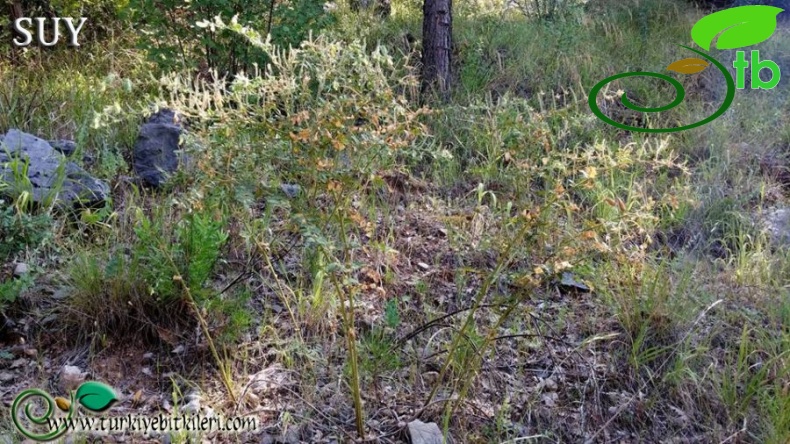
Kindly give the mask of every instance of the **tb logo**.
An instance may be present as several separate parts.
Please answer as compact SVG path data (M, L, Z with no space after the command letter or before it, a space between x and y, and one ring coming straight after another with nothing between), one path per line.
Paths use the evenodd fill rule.
M760 54L758 50L752 50L750 55L751 57L751 89L772 89L776 87L780 81L781 71L779 66L774 62L770 60L760 60ZM746 70L750 67L750 62L746 60L745 51L737 51L736 55L736 59L733 63L733 66L736 70L736 89L745 89ZM771 74L771 78L767 81L763 81L760 76L761 70L769 70Z

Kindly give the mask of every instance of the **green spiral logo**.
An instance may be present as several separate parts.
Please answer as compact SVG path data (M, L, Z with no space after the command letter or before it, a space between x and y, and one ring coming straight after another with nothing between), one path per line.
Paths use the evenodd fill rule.
M675 99L669 104L656 107L640 107L631 102L626 94L622 95L621 102L628 109L639 112L652 113L670 110L680 104L685 99L685 91L681 83L668 75L650 72L630 72L618 74L602 80L593 87L588 98L589 105L594 114L603 121L615 127L629 131L651 133L663 133L683 131L704 125L721 116L731 105L734 99L736 88L735 81L723 64L710 55L683 45L678 45L699 55L702 59L696 58L684 59L668 65L667 69L683 74L694 74L702 71L712 64L721 72L727 82L727 94L722 104L713 114L702 120L683 126L671 128L646 128L627 125L616 121L603 113L597 103L597 96L606 85L618 79L633 77L653 77L667 82L675 88ZM766 40L775 32L777 25L777 17L784 9L770 6L751 5L727 9L706 16L696 22L691 31L692 40L705 50L710 50L715 39L717 49L735 49L756 44Z
M604 79L593 87L589 96L589 105L594 114L603 121L624 130L651 133L662 133L682 131L698 127L707 124L722 115L732 104L735 94L735 82L732 76L722 64L714 58L704 53L685 46L679 46L693 51L718 68L724 76L727 83L727 94L721 106L710 116L697 122L680 127L668 128L646 128L627 125L616 121L607 116L601 111L596 99L599 92L610 82L623 78L644 76L657 78L669 82L675 89L675 99L667 105L656 107L641 107L632 103L625 93L621 98L622 104L629 109L639 112L652 113L669 110L679 105L685 99L685 90L679 81L667 75L653 72L630 72L618 74Z
M38 433L27 428L20 418L20 407L24 405L24 416L27 421L37 426L48 427L49 421L53 418L56 405L56 401L52 398L50 394L40 389L29 389L20 393L15 399L12 405L12 419L18 431L28 438L38 441L50 441L56 439L61 436L66 432L67 428L65 423L58 428L47 433ZM31 398L37 397L43 398L46 405L46 412L40 416L35 415L32 411L34 404ZM73 416L74 408L69 408L67 419ZM69 404L73 405L73 401Z

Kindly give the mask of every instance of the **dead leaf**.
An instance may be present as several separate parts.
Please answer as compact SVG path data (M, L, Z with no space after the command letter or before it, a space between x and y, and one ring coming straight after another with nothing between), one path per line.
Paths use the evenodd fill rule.
M709 66L708 62L702 59L696 58L687 58L671 63L667 68L668 70L676 72L683 74L691 74L698 73L703 71Z
M135 407L139 405L141 401L143 393L143 389L138 389L133 395L131 399L133 407L134 406Z

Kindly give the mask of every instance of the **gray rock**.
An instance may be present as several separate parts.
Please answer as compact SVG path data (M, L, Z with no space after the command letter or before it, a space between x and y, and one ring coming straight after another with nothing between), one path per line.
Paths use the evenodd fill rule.
M415 420L408 423L408 429L412 444L443 444L443 436L441 431L436 423L425 423L419 420Z
M281 184L280 186L281 190L285 193L287 197L291 198L295 198L299 193L301 189L302 188L298 185L292 184Z
M26 174L32 187L32 200L36 203L42 203L57 193L57 203L77 204L88 206L100 205L109 200L110 188L106 183L92 176L74 163L70 162L59 152L52 147L49 142L18 130L12 129L7 132L3 138L0 153L0 179L11 184L16 182L14 177L15 173L9 164L14 158L24 159L28 164ZM62 179L62 186L58 185Z
M142 125L138 138L134 147L133 159L135 171L145 184L155 188L161 187L170 175L178 169L179 163L178 152L180 139L183 129L175 112L168 109L163 109L150 117L146 123Z
M199 392L189 392L184 398L184 400L188 403L190 403L196 400L199 402L203 399Z
M74 154L77 148L76 143L72 141L66 140L52 140L48 143L57 151L68 157Z
M790 208L775 208L766 212L761 221L763 229L774 246L779 247L790 247Z
M573 273L569 272L562 272L562 278L559 284L564 290L574 290L582 292L589 292L590 290L589 286L577 280Z
M261 437L260 444L297 444L304 441L300 438L301 432L301 428L298 426L292 426L287 429L285 433L280 435L275 435L265 434Z
M161 124L176 125L180 126L181 119L175 111L167 108L164 108L153 114L148 118L147 123L154 124Z
M16 264L14 269L13 274L16 277L21 277L29 273L29 268L27 264L21 262Z
M182 407L182 411L185 413L192 414L197 414L201 411L201 406L200 399L198 398L188 402L187 404Z
M86 378L86 373L82 372L80 368L75 366L65 365L61 368L60 381L60 387L62 391L66 393L77 388Z

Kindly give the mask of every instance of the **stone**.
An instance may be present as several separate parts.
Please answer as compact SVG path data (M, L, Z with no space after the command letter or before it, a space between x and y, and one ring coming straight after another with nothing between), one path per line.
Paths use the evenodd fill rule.
M32 201L36 204L49 203L54 197L55 203L76 206L100 206L109 201L110 189L108 184L92 176L74 163L67 160L65 156L53 148L47 141L15 129L11 129L2 137L2 149L0 149L0 180L12 185L6 189L18 190L28 184L19 184L16 175L23 171L17 166L16 170L11 163L15 159L24 160L27 164L25 173L30 184Z
M442 432L436 423L425 423L419 420L414 420L408 423L408 429L412 444L442 444L444 443Z
M159 188L165 183L169 176L177 170L179 166L178 152L180 148L180 139L183 129L177 114L173 110L163 109L149 117L147 122L143 124L134 147L133 160L135 172L142 180L144 184L154 188Z
M73 155L77 148L75 141L63 140L52 140L48 142L55 150L68 157Z
M291 198L295 198L299 193L301 191L301 187L299 185L291 184L281 184L280 187L281 189L287 197Z
M201 402L202 397L199 392L190 392L190 393L186 395L184 399L188 403L190 403L196 400L199 402L200 400Z
M590 292L590 287L578 280L576 278L573 273L567 271L562 273L562 277L559 283L560 287L564 290L572 290L582 292Z
M780 248L787 248L790 244L790 208L778 207L768 211L760 218L761 224L769 239L774 246Z
M64 393L67 393L77 388L85 379L86 375L79 367L67 365L62 366L60 378L61 388Z
M21 262L16 264L14 268L13 275L16 277L21 277L29 273L29 268L27 264Z
M181 408L184 413L192 414L196 414L200 412L201 408L200 399L198 398L190 401L185 405Z
M50 140L49 143L54 149L62 154L67 157L71 158L76 151L77 150L77 146L76 142L68 140ZM82 157L82 161L83 165L90 165L95 162L95 158L91 155L87 153L83 153Z

